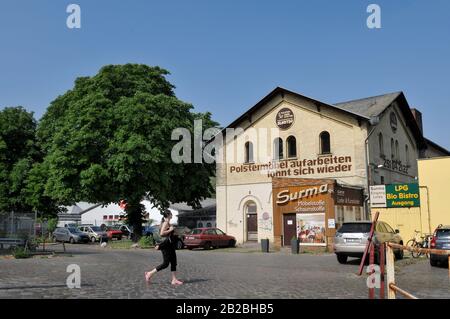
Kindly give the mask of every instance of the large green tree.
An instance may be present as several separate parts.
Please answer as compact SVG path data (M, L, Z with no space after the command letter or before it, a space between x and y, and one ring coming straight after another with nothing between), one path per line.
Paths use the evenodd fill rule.
M7 107L0 111L0 212L8 212L12 211L21 212L31 212L32 208L26 203L24 191L25 180L28 172L36 157L37 153L35 145L36 122L32 113L27 112L23 107Z
M39 212L43 216L54 216L59 210L55 202L45 195L43 189L45 176L41 176L41 178L31 173L38 170L41 165L42 154L36 140L36 121L33 116L33 113L26 111L22 106L17 107L7 107L0 111L0 212L9 212L13 211L22 213Z
M204 128L216 126L209 113L203 114L194 113L192 105L181 101L175 97L173 85L166 80L167 71L158 67L134 64L104 66L95 76L78 78L73 89L54 100L41 120L38 129L38 138L46 155L42 164L42 170L46 172L47 180L44 192L60 203L68 205L80 201L96 202L106 204L123 200L127 202L126 210L128 221L134 228L137 234L141 234L143 208L140 203L145 197L161 210L167 208L170 202L186 201L193 206L198 206L201 199L210 195L214 191L209 178L214 175L214 165L205 163L189 164L176 164L171 159L171 150L176 141L171 140L171 132L177 128L186 128L193 132L194 119L202 119Z

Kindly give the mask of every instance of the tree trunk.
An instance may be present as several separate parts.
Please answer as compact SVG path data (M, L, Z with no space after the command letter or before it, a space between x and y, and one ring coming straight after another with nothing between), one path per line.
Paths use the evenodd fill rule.
M142 219L143 211L143 205L141 205L141 197L137 197L135 198L128 198L126 204L125 210L127 215L127 224L132 227L133 233L131 236L133 242L138 242L142 235L142 227L143 217Z

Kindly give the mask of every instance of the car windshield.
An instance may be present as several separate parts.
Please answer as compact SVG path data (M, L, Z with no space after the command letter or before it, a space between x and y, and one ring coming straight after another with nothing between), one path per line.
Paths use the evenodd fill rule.
M371 228L371 224L369 223L346 223L337 231L340 233L369 233Z
M72 233L80 233L81 231L79 229L70 227L67 229Z
M436 238L450 237L450 229L440 229L442 230L438 230L436 236L438 237Z
M194 235L203 233L202 232L202 230L200 229L196 229L192 230L191 234Z
M94 226L90 228L94 231L101 231L101 228L98 226Z

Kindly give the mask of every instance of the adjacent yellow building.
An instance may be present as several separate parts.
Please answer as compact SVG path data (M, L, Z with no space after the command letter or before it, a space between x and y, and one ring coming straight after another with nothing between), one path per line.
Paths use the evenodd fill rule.
M415 231L419 231L422 234L432 234L439 224L450 225L449 187L450 181L450 157L439 157L437 158L422 159L418 160L418 176L420 191L420 207L406 208L372 208L372 217L375 211L379 211L380 215L379 219L386 222L395 228L400 230L400 233L405 241L409 240L415 236Z

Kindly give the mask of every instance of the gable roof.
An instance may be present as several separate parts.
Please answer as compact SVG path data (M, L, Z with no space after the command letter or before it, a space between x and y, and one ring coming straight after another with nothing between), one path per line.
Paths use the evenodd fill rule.
M188 204L184 202L182 203L174 203L170 205L170 209L171 208L180 212L192 211L196 210L191 207L192 206L186 205ZM206 209L217 206L216 205L216 199L214 198L207 198L201 201L200 200L201 209Z
M424 138L427 145L427 146L429 145L435 148L441 152L447 155L448 156L450 156L450 151L443 147L430 140L426 138Z
M232 128L237 126L243 121L250 118L259 108L278 95L284 96L286 94L290 94L300 98L306 99L316 105L329 107L338 110L362 120L369 121L374 117L378 116L382 113L395 101L397 101L401 112L406 121L406 125L410 128L419 148L425 148L426 144L422 133L413 115L403 92L401 91L370 97L347 101L333 104L329 104L318 100L281 87L276 87L276 88L235 120L223 129L222 132L225 132L226 128Z
M379 115L396 99L403 93L401 92L393 92L395 93L390 93L376 96L343 102L333 104L337 106L351 111L360 113L370 117Z
M386 110L394 101L398 101L398 106L406 122L407 127L409 127L416 141L419 148L425 148L426 144L422 133L412 113L409 105L403 92L399 91L399 92L390 93L371 97L353 100L345 102L337 103L335 105L350 111L357 111L369 117L373 117L378 116Z
M345 108L336 105L332 105L300 94L281 87L277 87L271 92L249 109L243 114L227 126L226 127L230 128L235 127L241 122L248 118L261 107L273 98L279 95L283 96L286 94L291 94L297 97L305 99L312 102L312 103L321 105L329 107L335 109L337 109L343 112L364 120L370 120L370 118L365 115L358 112L349 110Z

